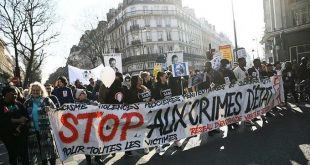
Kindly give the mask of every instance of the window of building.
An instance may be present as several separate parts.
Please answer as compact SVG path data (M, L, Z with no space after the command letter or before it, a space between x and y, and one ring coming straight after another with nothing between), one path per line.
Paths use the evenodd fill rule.
M171 31L167 31L167 41L171 41L172 39L171 35Z
M168 6L163 6L162 9L164 14L168 14Z
M151 32L149 31L147 31L146 34L147 42L151 42L152 40Z
M148 62L147 64L147 68L150 68L148 69L153 68L154 68L154 66L155 62Z
M298 25L297 26L305 24L309 22L310 21L309 19L308 10L307 12L306 8L300 8L302 9L298 9L293 11L294 13L294 25Z
M161 27L162 25L162 19L160 18L158 18L156 19L157 27Z
M173 46L169 45L168 47L168 51L173 51Z
M165 23L166 27L171 27L171 18L167 17L165 20Z
M153 48L150 46L148 46L147 49L147 54L149 54L149 55L153 53Z
M131 13L134 14L135 14L136 10L136 7L131 7Z
M162 31L158 31L157 33L158 37L158 41L163 41L163 32Z
M137 20L136 19L132 19L131 24L133 25L131 26L138 25Z
M146 27L150 27L150 18L145 18L144 21L145 21L145 25Z
M158 46L159 52L160 54L164 54L164 47L162 46Z
M143 10L145 14L146 13L148 12L148 6L143 6Z

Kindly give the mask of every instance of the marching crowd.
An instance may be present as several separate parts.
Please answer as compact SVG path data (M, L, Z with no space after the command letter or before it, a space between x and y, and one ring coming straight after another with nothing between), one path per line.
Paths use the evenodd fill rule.
M290 92L294 98L295 103L298 103L300 98L295 89L295 83L308 84L304 82L309 81L310 71L308 65L309 61L304 57L299 65L286 62L282 65L279 61L272 64L268 64L257 59L253 61L254 66L246 70L246 62L245 58L238 58L238 66L232 66L229 61L225 59L221 60L221 65L218 70L212 69L212 62L206 62L204 71L195 70L190 72L190 76L182 77L173 77L171 71L158 72L156 77L153 78L148 72L141 72L139 75L125 76L118 72L115 73L116 77L112 85L108 88L99 80L89 79L89 85L84 85L77 79L74 85L68 84L67 80L64 76L59 77L55 85L47 84L43 85L39 82L35 82L30 85L29 89L22 89L9 85L3 88L0 103L0 140L4 143L9 155L9 161L11 165L16 165L18 161L25 165L30 164L48 164L48 162L52 165L56 164L57 155L51 133L51 129L47 113L49 110L61 107L64 103L93 104L129 104L141 102L149 102L167 98L201 90L212 88L227 83L233 83L239 81L245 81L270 77L277 75L281 75L284 83L285 99L286 103ZM205 81L198 85L188 88L188 82L189 78L199 74L207 75ZM228 126L230 130L234 129L238 129L238 124L236 123ZM161 152L166 145L156 147L156 152ZM91 155L86 155L87 164L91 164ZM214 130L207 133L211 136L220 131ZM102 162L101 156L95 156L96 162ZM308 95L309 93L309 87L304 87ZM177 146L181 146L181 141L176 141ZM132 153L128 151L126 155L130 156ZM148 153L148 148L146 148L144 153ZM251 124L251 121L246 122Z

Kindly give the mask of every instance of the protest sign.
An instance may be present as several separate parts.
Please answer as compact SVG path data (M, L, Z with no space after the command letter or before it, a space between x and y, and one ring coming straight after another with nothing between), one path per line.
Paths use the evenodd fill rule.
M173 77L177 77L188 76L189 74L189 70L188 63L186 62L182 63L180 63L172 64L172 69Z
M74 84L75 81L78 80L84 84L89 84L89 79L92 78L96 80L97 79L101 79L100 74L103 68L103 65L101 65L93 69L89 70L82 69L68 65L69 81L72 84Z
M153 76L156 77L158 72L161 72L162 70L162 64L160 63L155 63L154 66L153 72Z
M168 67L174 64L181 63L183 62L183 57L184 59L183 55L183 51L178 51L180 52L168 52L167 55L167 67Z
M219 50L222 54L224 59L226 59L230 61L231 63L233 59L232 53L231 46L232 45L226 45L222 46L219 46Z
M194 76L190 78L189 77L188 88L194 87L192 86L196 86L204 82L204 79L205 75L203 74L199 74Z
M188 137L210 131L226 125L245 120L250 120L267 112L282 101L282 97L276 98L276 93L283 93L282 88L275 88L282 80L273 78L254 82L239 82L236 84L224 85L216 87L209 91L204 90L197 92L148 103L140 103L128 105L109 105L103 104L98 106L77 104L65 104L61 110L49 112L49 117L53 131L58 152L61 160L64 160L70 156L78 154L102 155L106 154L133 150L165 144Z
M119 53L111 53L109 54L105 54L103 55L105 64L105 66L110 66L115 72L119 72L122 73L122 60L121 55L123 54Z

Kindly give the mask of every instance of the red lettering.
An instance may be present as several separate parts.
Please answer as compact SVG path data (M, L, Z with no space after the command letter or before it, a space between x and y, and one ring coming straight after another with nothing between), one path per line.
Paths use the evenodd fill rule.
M133 113L125 113L122 117L122 119L126 118L126 122L122 129L120 140L122 141L126 140L127 136L127 130L130 129L137 128L144 124L144 119L142 115L140 113L136 112L131 112ZM133 117L137 117L139 120L137 124L131 125L132 121L131 121Z
M77 119L73 114L69 113L66 114L62 115L61 118L61 123L62 123L64 127L68 128L72 133L72 135L68 137L65 136L63 131L61 131L59 132L59 136L63 143L71 143L78 139L79 133L78 135L78 131L73 124L72 124L67 120L72 119L72 120L76 126L78 123Z
M118 116L111 114L109 114L102 118L102 119L99 124L98 131L99 136L102 141L102 142L106 142L111 141L114 137L117 131L117 129L120 123L120 119L119 121ZM114 125L112 127L111 133L108 135L104 135L103 128L104 130L104 126L108 120L114 120Z
M93 122L93 119L98 118L100 118L103 114L103 112L94 112L90 113L78 114L77 118L80 119L87 119L87 121L84 137L84 143L88 143L89 142L91 130Z

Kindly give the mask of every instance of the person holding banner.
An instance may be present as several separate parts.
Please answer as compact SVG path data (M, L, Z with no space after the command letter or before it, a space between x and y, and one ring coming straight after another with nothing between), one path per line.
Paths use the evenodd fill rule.
M221 65L219 71L219 72L224 79L222 80L222 84L226 84L235 83L237 80L235 76L233 71L231 70L231 66L229 61L226 59L222 59L220 63L221 63Z
M23 105L20 102L16 101L17 93L16 88L12 86L8 86L3 88L2 92L2 96L4 96L0 98L0 125L1 123L0 132L0 138L3 142L7 150L9 157L9 163L12 165L17 165L17 160L20 158L22 164L27 165L29 164L27 148L27 136L28 130L27 126L28 118L27 112Z
M230 70L231 68L229 61L226 59L222 59L221 61L221 65L219 71L219 72L221 75L223 79L222 80L223 84L228 84L228 85L232 83L233 85L237 80L232 70ZM238 129L239 127L240 126L236 123L232 123L234 124L229 124L228 127L229 130Z
M219 72L213 69L212 67L212 63L208 61L208 62L205 63L205 68L204 72L206 79L206 81L202 83L198 86L198 89L201 90L212 88L222 84L221 82L222 78Z
M83 89L77 89L75 96L76 101L74 102L77 104L84 104L91 105L95 105L97 104L88 99L87 94L87 92ZM89 165L93 164L91 162L91 155L85 155L87 164ZM101 159L101 156L95 156L95 160L98 164L103 163Z
M267 76L266 71L265 71L262 69L262 65L260 59L254 59L253 62L254 66L253 67L248 69L248 73L250 77L250 79L252 79L259 80L264 77Z
M168 84L168 75L166 73L162 72L158 72L157 75L156 79L157 81L155 84L154 88L152 92L152 98L154 98L156 100L167 99L173 96L172 95L172 94L170 86ZM164 149L165 147L170 145L169 143L167 144L157 146L156 153L162 154L163 152L164 154L165 149Z
M246 63L246 61L244 57L240 58L238 58L238 65L233 71L238 81L247 81L249 77L248 74L247 70L245 69Z
M204 73L207 78L206 82L201 83L198 87L199 90L206 90L212 88L213 88L222 84L221 82L223 82L222 79L223 79L218 71L214 70L212 67L212 63L209 61L205 63L205 69ZM219 129L215 129L213 130L208 132L208 135L211 136L212 136L217 133L220 133Z
M131 77L131 86L127 94L126 95L126 101L124 101L128 104L132 104L136 103L145 102L155 101L155 100L151 98L151 91L146 87L142 85L143 80L142 79L140 76L136 75L135 75ZM149 153L149 148L144 148L144 153L147 154Z
M154 98L156 100L166 99L172 97L172 94L171 89L168 84L168 77L166 73L162 72L158 72L156 79L158 81L155 84L154 89L152 93L152 98Z
M123 80L123 76L121 73L117 72L115 74L115 79L113 83L110 88L107 88L103 83L101 86L99 90L99 93L98 102L102 104L124 104L125 90L122 85Z
M149 72L142 72L141 75L140 75L143 81L142 80L142 84L150 90L152 91L153 90L153 86L152 77L151 77Z
M28 146L28 151L31 156L30 164L37 164L38 160L42 165L47 165L49 160L51 165L56 165L56 155L53 137L52 137L50 124L47 112L52 108L56 108L52 100L48 98L47 92L42 84L38 82L35 82L30 85L30 97L24 104L27 110L29 119L30 119L29 125Z

